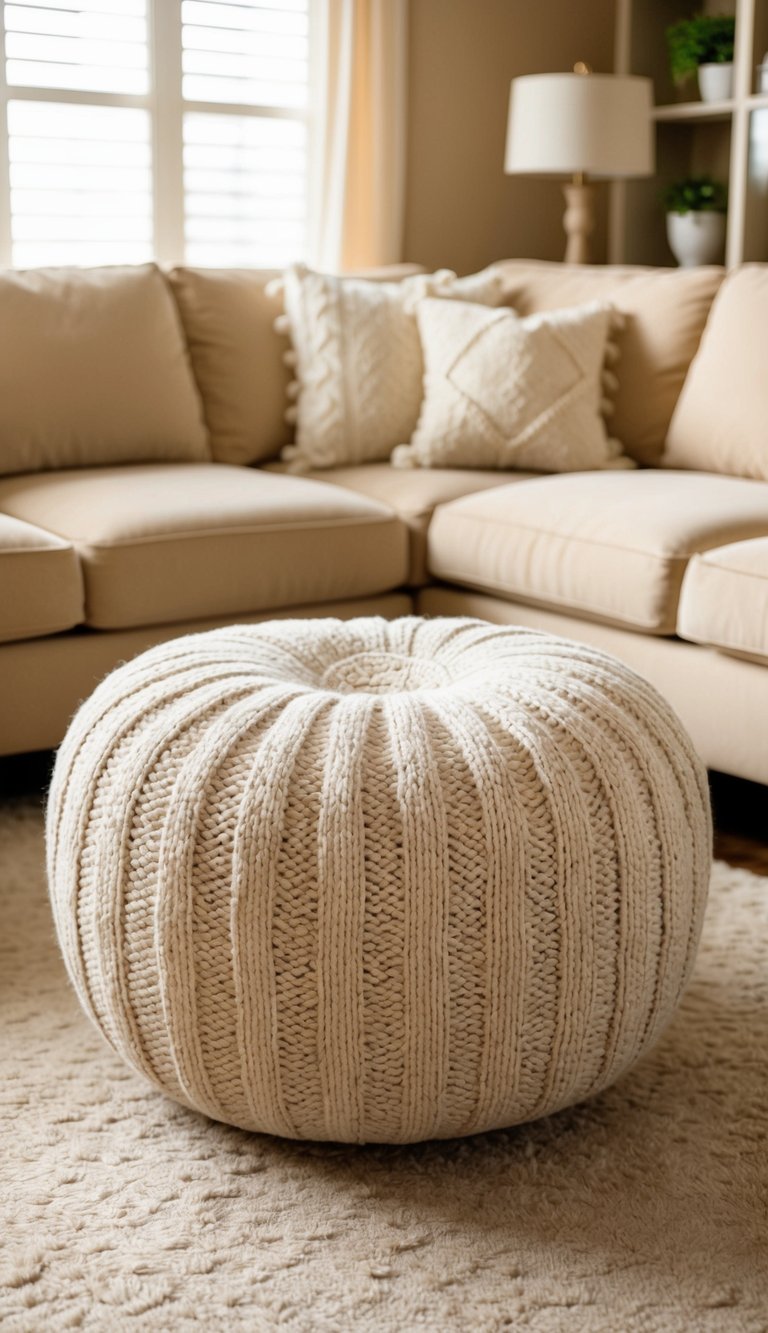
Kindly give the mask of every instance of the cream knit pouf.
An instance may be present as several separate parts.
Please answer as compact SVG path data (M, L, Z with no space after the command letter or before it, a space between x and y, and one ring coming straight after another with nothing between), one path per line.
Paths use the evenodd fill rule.
M538 1117L603 1089L647 1049L673 1012L693 963L710 870L710 824L705 772L677 718L655 690L615 660L579 644L475 620L282 621L220 630L165 643L112 673L80 709L59 752L48 809L48 869L55 917L64 957L83 1006L117 1052L175 1100L238 1126L297 1138L395 1142L462 1135Z

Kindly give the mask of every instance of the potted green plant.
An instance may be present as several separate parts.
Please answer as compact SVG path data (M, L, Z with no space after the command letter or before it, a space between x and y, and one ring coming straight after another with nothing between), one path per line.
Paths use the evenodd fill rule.
M707 102L727 100L732 96L735 22L733 16L698 14L689 19L679 21L668 28L666 33L671 76L676 85L681 85L697 73L701 99Z
M670 185L663 194L666 211L667 238L671 249L680 266L687 267L717 262L721 259L724 245L727 202L727 187L723 184L705 176L688 178Z

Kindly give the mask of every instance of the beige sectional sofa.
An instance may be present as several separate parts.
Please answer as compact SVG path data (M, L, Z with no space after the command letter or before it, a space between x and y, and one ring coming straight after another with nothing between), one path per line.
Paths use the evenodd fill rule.
M114 664L167 637L236 621L299 615L469 615L548 630L605 647L651 679L677 708L709 766L768 783L768 479L768 415L740 450L726 433L702 429L703 472L686 421L701 418L701 390L688 390L693 376L711 383L724 309L731 356L740 337L747 340L747 361L768 318L763 271L582 269L512 260L502 266L507 300L523 313L607 297L626 313L612 427L642 465L637 470L548 476L447 470L395 470L385 461L302 476L287 475L277 456L286 441L284 340L272 328L280 299L267 291L268 273L182 269L166 275L154 267L0 275L0 755L56 746L77 703ZM728 412L726 367L709 419ZM761 386L741 386L735 421L749 416L748 394ZM678 454L686 466L667 467L666 439ZM734 314L743 302L744 328Z

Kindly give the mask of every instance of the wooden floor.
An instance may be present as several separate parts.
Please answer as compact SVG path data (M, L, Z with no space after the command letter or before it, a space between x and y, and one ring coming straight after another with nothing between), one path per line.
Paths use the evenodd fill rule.
M718 858L768 878L768 787L714 773L710 775L715 827L715 854ZM52 752L40 752L34 754L0 759L0 800L7 796L22 794L44 794L49 781L53 760Z

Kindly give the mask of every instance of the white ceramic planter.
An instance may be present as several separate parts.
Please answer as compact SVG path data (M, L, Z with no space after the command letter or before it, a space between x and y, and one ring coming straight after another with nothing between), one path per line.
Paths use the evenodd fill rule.
M706 63L698 66L698 81L700 94L702 101L709 103L729 100L732 96L733 88L733 63Z
M710 211L694 211L683 214L667 213L667 236L670 247L680 266L686 268L721 262L725 243L726 214Z

